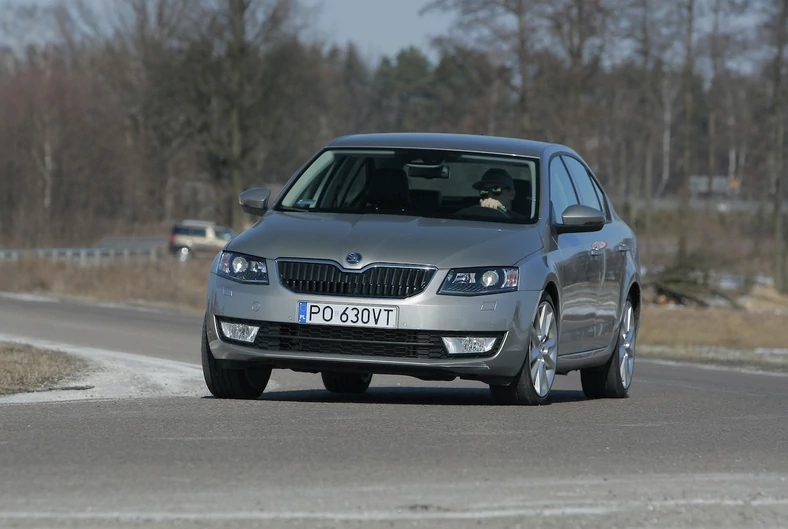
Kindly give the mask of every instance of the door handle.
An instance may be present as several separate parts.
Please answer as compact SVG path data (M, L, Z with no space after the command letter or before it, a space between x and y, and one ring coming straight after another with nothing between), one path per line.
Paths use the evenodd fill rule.
M628 252L630 249L630 244L626 243L622 243L617 247L618 251L623 252Z

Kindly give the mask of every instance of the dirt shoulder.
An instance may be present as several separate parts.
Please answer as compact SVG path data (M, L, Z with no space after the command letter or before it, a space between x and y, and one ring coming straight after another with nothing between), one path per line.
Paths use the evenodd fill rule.
M61 352L46 350L22 344L0 342L0 396L17 393L51 391L75 388L74 381L92 368L92 364L87 360Z

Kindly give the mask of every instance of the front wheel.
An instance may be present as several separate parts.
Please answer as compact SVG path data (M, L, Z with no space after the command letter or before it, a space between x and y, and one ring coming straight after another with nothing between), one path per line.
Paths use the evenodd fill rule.
M209 347L206 331L206 326L204 321L202 332L202 365L205 382L211 394L218 398L229 399L240 399L253 400L259 398L264 391L269 381L272 372L271 368L255 369L254 371L242 369L226 369L219 366Z
M551 296L545 291L541 298L532 327L527 359L517 377L507 386L491 385L490 387L493 398L498 404L514 404L537 405L546 404L556 373L558 345L558 324L554 303Z
M638 325L638 319L630 297L625 305L616 345L612 355L605 365L599 368L581 370L581 381L584 394L590 399L607 398L621 398L626 397L632 381L634 370L636 340Z
M365 392L368 388L371 382L372 374L366 373L338 372L327 371L321 373L322 380L325 388L332 393L347 394L360 394Z

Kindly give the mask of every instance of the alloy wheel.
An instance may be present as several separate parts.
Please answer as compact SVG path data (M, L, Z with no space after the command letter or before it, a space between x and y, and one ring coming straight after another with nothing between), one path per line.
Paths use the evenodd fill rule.
M628 389L631 383L634 371L636 326L637 326L634 309L631 302L627 300L624 311L618 346L620 377L624 389Z
M543 301L539 306L533 326L529 359L529 365L533 387L539 398L544 397L549 393L555 377L557 360L557 328L554 310L549 302Z

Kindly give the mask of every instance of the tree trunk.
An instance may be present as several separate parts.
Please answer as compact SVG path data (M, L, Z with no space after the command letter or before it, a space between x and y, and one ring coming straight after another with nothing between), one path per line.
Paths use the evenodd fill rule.
M518 97L521 116L521 130L522 137L528 137L531 129L530 107L530 98L528 93L527 72L530 63L528 49L528 38L529 32L527 27L526 0L517 0L516 13L517 11L518 45L517 52L520 77L520 81Z
M632 205L634 198L627 193L630 193L631 174L630 176L627 160L627 144L622 136L618 151L618 161L616 164L618 168L618 186L617 194L619 198L625 204L624 215L628 222L632 222Z
M243 190L244 186L243 167L243 147L244 141L241 120L245 55L247 49L246 34L246 12L249 6L248 0L230 0L230 12L232 23L232 32L231 41L228 48L229 60L229 93L230 107L229 111L230 141L229 157L228 161L232 194L231 199L231 209L232 227L237 233L244 230L244 214L237 202L238 196Z
M788 21L788 0L782 0L777 38L777 50L774 73L774 107L775 125L773 151L774 160L773 171L775 180L774 193L774 275L775 287L781 292L786 292L784 228L783 207L783 181L784 159L783 153L784 137L784 101L782 81L783 64L787 33L786 25Z
M708 184L709 186L706 199L706 206L707 212L711 212L715 201L713 184L716 173L716 165L715 161L716 153L715 145L716 139L716 112L712 104L709 110L708 123L708 155L707 164Z
M709 110L708 123L708 152L707 171L709 179L709 192L706 203L707 209L707 213L711 211L714 201L711 185L716 174L717 122L717 101L715 97L717 92L717 88L719 81L720 70L719 27L719 20L722 7L722 0L715 0L713 7L713 25L711 39L712 79L708 97L708 106Z
M489 108L488 113L487 134L491 136L496 135L497 127L497 110L500 97L499 94L501 82L497 74L493 80L493 85L490 94Z
M645 235L644 258L643 263L649 271L653 266L653 193L654 189L653 176L653 171L654 143L653 135L649 133L646 146L644 194L645 194Z
M662 172L659 187L656 193L656 198L661 198L665 191L669 179L671 167L671 150L672 132L673 110L673 100L675 96L675 89L669 86L670 82L670 78L664 77L662 83L663 112L662 115Z
M688 235L690 224L689 220L690 206L690 197L689 180L692 173L692 156L694 144L693 109L693 94L692 89L694 65L693 54L694 14L695 0L687 0L687 31L685 39L685 49L686 53L684 77L684 145L682 175L682 180L680 186L680 203L677 217L679 232L676 260L679 265L683 265L686 261L688 252Z
M645 158L643 192L645 200L645 238L643 264L649 272L653 266L653 232L652 228L653 214L654 183L653 179L655 142L654 128L652 124L653 110L651 103L652 99L650 95L652 80L651 53L651 21L650 0L641 0L642 15L641 20L641 29L643 42L642 67L644 74L640 97L643 110L644 123L647 136Z
M244 230L244 213L237 202L238 196L244 189L244 182L242 170L240 163L241 159L242 139L238 104L234 104L231 111L230 122L232 138L231 141L231 155L233 162L230 167L230 174L232 190L231 202L232 228L239 233Z

